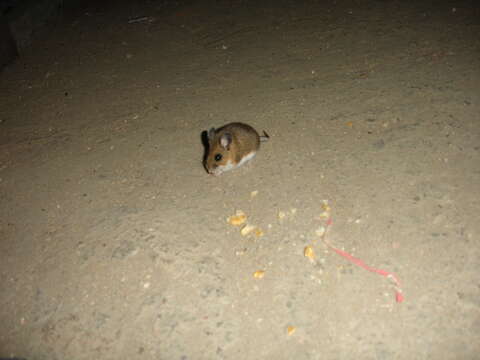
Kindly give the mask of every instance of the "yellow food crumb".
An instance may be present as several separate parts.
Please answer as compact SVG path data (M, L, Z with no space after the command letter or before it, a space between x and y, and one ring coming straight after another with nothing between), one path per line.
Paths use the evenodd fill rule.
M239 210L238 210L235 215L231 216L227 219L228 223L235 226L239 226L245 223L247 219L247 217L243 211Z
M295 326L291 326L291 325L287 327L287 332L290 337L296 330L296 327Z
M323 210L328 212L329 210L330 212L331 208L329 205L329 201L327 200L323 200L322 202L322 206Z
M314 259L315 258L315 254L313 249L312 246L306 246L304 249L304 256L310 258L310 259Z
M265 271L263 270L257 270L253 275L254 277L259 279L264 277Z
M258 228L256 228L255 231L255 236L260 237L264 235L264 233L262 229Z

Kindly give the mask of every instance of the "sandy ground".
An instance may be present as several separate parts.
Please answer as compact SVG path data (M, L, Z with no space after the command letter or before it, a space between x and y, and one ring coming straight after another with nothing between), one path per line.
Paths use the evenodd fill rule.
M472 359L480 357L480 13L474 1L340 1L317 2L271 1L220 1L179 3L151 2L106 2L66 18L1 75L0 151L0 319L0 356L30 359ZM202 169L202 130L239 120L269 133L270 139L251 163L216 178ZM333 222L323 239L357 257L370 266L395 273L400 281L405 301L396 303L394 282L357 266L330 249L319 236L329 217ZM264 233L244 236L225 220L239 209ZM315 258L304 257L305 246L312 246ZM252 276L257 269L264 271L263 279Z

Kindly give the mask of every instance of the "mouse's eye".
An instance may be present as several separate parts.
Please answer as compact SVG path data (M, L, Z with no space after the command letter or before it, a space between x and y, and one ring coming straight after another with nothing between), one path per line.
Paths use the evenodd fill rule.
M220 154L216 154L215 157L215 161L217 161L217 162L221 160L222 159L222 155Z

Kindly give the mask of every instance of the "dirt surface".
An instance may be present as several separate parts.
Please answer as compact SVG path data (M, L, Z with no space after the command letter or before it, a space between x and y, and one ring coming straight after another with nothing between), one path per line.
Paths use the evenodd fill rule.
M285 1L135 2L103 2L57 24L53 31L1 75L0 152L0 284L0 357L46 359L475 359L480 352L480 14L474 1L391 1L303 2ZM245 122L271 135L255 159L247 165L218 177L208 175L202 167L201 131L233 121ZM397 304L392 280L367 271L331 250L323 240L363 260L367 265L397 274L405 300ZM262 230L245 236L226 220L239 209L247 215L247 222ZM315 258L304 257L305 246L312 246ZM330 218L333 222L323 239L319 236ZM253 277L256 270L264 271L262 278Z

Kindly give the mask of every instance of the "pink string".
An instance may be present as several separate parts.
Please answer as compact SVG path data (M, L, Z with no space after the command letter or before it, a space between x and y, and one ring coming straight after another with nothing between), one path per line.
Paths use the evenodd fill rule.
M346 252L342 250L336 248L329 244L328 242L324 241L328 246L338 254L347 259L353 263L371 272L381 275L390 279L395 283L396 299L397 302L400 303L404 301L404 299L398 278L394 274L384 270L378 269L373 268L364 263L361 259L357 258ZM327 221L326 226L330 226L333 222L330 217Z

